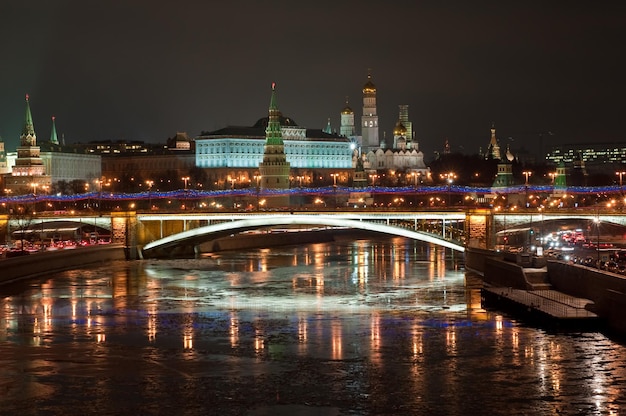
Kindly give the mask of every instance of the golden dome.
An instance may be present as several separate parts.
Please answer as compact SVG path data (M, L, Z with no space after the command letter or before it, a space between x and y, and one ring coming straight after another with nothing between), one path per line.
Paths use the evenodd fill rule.
M394 136L405 136L407 132L407 130L400 120L398 120L394 128L393 133Z
M371 79L371 75L368 75L368 80L366 84L364 85L363 89L363 93L374 93L376 92L376 88L374 84L372 83Z
M341 114L348 115L354 114L353 110L352 110L347 104L341 112Z

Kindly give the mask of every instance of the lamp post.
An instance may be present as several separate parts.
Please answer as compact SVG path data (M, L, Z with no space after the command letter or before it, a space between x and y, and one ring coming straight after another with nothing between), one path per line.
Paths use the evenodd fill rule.
M146 180L145 184L146 183L148 187L149 205L149 210L152 210L151 197L151 189L154 183L154 181L150 180Z
M337 173L333 173L329 175L333 178L333 192L334 196L335 208L337 207L337 178L338 174Z
M190 179L189 175L181 178L184 182L184 191L186 192L187 190L188 182Z
M597 254L597 266L599 269L600 265L600 233L599 229L600 225L600 220L599 211L598 209L597 217L593 219L596 226L597 240L596 248Z
M256 182L256 206L258 212L260 210L259 201L260 189L260 185L261 175L260 174L256 174L255 173L254 178Z
M453 172L449 172L441 175L440 174L440 178L445 178L447 184L448 194L448 206L450 206L451 202L451 187L454 180L458 176Z
M525 177L525 201L526 207L529 207L528 198L528 194L529 176L533 175L531 171L523 171L522 173Z
M623 180L623 175L625 175L626 173L626 171L619 171L615 174L619 176L619 180L620 194L624 193L623 192L622 190Z

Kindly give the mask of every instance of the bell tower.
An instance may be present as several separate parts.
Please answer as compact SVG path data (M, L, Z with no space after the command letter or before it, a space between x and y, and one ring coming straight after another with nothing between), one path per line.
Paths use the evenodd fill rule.
M372 81L371 74L368 74L368 80L363 88L363 112L361 125L362 131L362 145L366 151L372 150L380 147L378 120L376 104L376 88Z

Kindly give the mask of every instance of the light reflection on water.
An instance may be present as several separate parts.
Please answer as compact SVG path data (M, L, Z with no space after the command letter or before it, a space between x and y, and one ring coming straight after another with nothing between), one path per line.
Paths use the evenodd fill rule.
M559 334L521 325L503 315L482 310L477 281L463 272L461 256L442 249L397 238L225 253L197 260L121 262L94 269L61 273L49 279L3 287L0 310L0 408L27 414L88 410L95 401L104 415L125 413L164 414L173 409L184 414L206 414L208 409L223 414L243 414L247 411L290 414L304 405L328 414L350 410L366 414L484 414L488 408L490 414L616 414L625 403L626 358L624 347L599 334Z

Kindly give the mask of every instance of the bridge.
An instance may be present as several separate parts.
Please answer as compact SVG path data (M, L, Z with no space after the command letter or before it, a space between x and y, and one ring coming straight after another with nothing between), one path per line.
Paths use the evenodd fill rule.
M89 225L108 231L112 242L123 244L131 249L131 258L144 253L148 256L161 255L178 246L192 247L192 254L204 242L250 230L294 227L307 228L347 228L404 237L435 244L462 252L466 247L493 248L495 232L530 224L542 224L548 221L579 220L626 225L626 213L606 210L593 212L588 209L568 210L556 210L545 212L530 211L511 213L504 213L486 209L474 209L403 211L345 209L332 211L297 211L221 212L114 212L95 215L84 215L50 214L29 219L30 227L46 230L54 221L74 222L80 226ZM9 234L20 227L23 219L0 215L0 233Z
M375 214L361 215L350 213L339 213L331 215L317 213L295 214L249 214L244 217L231 216L230 222L222 222L193 229L162 238L147 244L143 249L143 255L148 257L158 252L181 244L196 245L201 242L244 231L262 228L282 226L323 226L341 228L349 228L404 237L435 244L461 252L465 249L461 241L453 239L454 229L448 231L449 238L446 238L446 222L450 223L464 220L465 215L452 213L432 215L416 214ZM420 220L435 220L441 220L442 228L442 235L437 235L417 229ZM143 218L147 222L150 218Z

